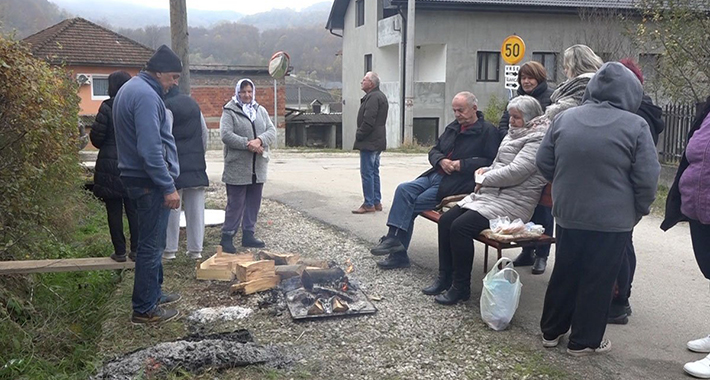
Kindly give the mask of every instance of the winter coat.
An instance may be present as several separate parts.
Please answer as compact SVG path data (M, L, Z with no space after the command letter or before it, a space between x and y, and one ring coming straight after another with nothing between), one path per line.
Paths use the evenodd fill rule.
M165 101L166 107L173 113L173 122L172 133L175 139L180 169L180 176L174 181L177 189L208 186L209 182L206 171L205 150L207 130L198 104L194 99L187 95L180 93L176 86L168 94Z
M224 107L220 123L220 130L221 138L224 144L224 169L222 179L224 183L232 185L246 185L258 183L265 183L267 179L267 168L269 160L270 148L276 141L276 130L265 108L259 104L256 117L253 123L234 100L230 100ZM263 155L247 150L247 142L256 138L260 138L264 147Z
M174 180L179 176L179 165L175 144L163 99L163 89L160 83L147 72L143 71L123 85L118 92L113 103L112 111L121 177L124 184L128 182L134 185L158 187L164 194L170 194L176 191Z
M528 126L518 129L511 129L508 135L502 141L496 157L490 167L486 168L485 177L478 193L472 193L458 203L460 207L476 211L490 220L500 216L506 216L513 220L519 218L525 222L529 221L540 199L542 191L548 181L538 171L535 164L536 153L546 132L546 126Z
M574 107L579 106L582 102L586 87L595 74L593 73L585 73L561 83L557 89L552 94L550 98L552 104L549 105L545 110L545 116L551 120L553 120L555 116L568 109Z
M529 95L523 90L522 86L519 86L517 91L518 95L528 95L533 97L540 103L543 113L551 103L551 99L550 98L555 89L550 87L546 81L538 84ZM507 109L503 113L498 128L502 140L508 133L509 125L509 113Z
M478 121L461 133L461 125L456 121L451 122L439 137L434 147L430 150L428 155L432 168L420 175L421 178L441 169L438 163L445 158L452 160L461 160L461 170L448 175L444 175L438 189L436 199L439 203L444 197L452 195L470 193L475 188L475 180L474 173L478 168L490 165L496 155L500 141L495 126L485 120L482 112L477 111Z
M649 126L654 145L658 144L659 135L665 128L665 123L662 118L663 113L661 108L653 104L652 99L648 95L644 94L643 96L641 105L636 113L637 115L642 116Z
M583 105L566 111L555 118L542 142L536 158L537 167L545 178L552 182L553 212L557 224L564 228L606 232L630 232L643 215L647 215L655 197L660 168L648 125L641 117L635 114L641 104L643 89L633 73L617 62L605 63L587 85Z
M681 196L681 213L692 220L696 220L703 224L710 225L710 117L706 116L700 127L689 140L685 152L685 156L688 163L688 167L683 173L679 181L679 189Z
M674 226L679 222L684 221L688 221L688 217L684 215L681 210L681 195L679 187L679 183L682 176L689 165L685 150L684 151L672 185L667 196L665 208L665 217L660 227L662 230L666 231ZM701 114L697 116L686 138L688 143L695 133L701 126L710 113L710 97L709 97Z
M115 199L127 197L127 195L120 179L120 172L118 168L118 160L112 113L112 108L114 99L110 98L102 102L95 120L92 125L91 131L89 136L92 143L99 151L95 166L93 191L96 196L104 200L111 199Z
M361 103L357 117L357 128L355 141L353 149L359 150L378 151L384 151L386 148L386 123L388 111L388 101L385 95L380 91L379 87L375 87L361 99Z

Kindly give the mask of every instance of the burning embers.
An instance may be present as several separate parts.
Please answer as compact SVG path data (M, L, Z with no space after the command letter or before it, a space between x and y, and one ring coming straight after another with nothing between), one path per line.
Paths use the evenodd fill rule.
M364 292L352 281L347 277L346 273L351 273L354 267L348 258L345 264L346 270L336 267L324 269L312 268L306 268L300 278L300 284L293 283L285 287L286 301L293 319L303 319L350 315L369 314L376 312L376 308L368 299Z

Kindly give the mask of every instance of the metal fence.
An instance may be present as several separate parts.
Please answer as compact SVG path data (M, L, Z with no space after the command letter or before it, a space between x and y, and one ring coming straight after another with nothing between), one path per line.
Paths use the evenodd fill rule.
M686 139L694 118L697 107L693 104L667 104L663 109L663 118L665 122L665 128L659 137L658 149L659 159L663 164L675 164L679 163L686 145Z

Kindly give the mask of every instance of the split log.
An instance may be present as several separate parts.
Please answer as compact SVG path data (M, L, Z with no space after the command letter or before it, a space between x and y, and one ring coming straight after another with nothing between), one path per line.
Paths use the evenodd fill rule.
M324 260L320 260L308 258L301 258L298 262L298 264L302 264L306 266L307 267L314 267L319 268L326 269L330 267L328 261Z
M277 253L266 251L259 251L258 255L261 260L274 260L276 265L292 265L297 263L300 259L300 255L298 254L281 253Z
M275 268L275 273L280 276L281 280L293 277L301 276L304 269L304 265L277 265Z
M246 282L258 279L264 277L275 276L275 265L273 260L262 260L260 261L254 261L242 263L237 263L235 268L238 281Z
M275 275L270 275L272 276L263 277L253 280L246 282L242 282L231 286L232 292L242 292L247 295L275 288L279 284L280 280L279 276Z

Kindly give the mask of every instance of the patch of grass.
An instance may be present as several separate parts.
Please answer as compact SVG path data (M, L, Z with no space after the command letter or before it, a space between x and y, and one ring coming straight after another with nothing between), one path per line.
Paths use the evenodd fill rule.
M96 363L96 344L102 333L101 327L106 317L104 306L111 297L116 284L120 278L114 271L89 271L9 276L0 277L0 378L25 379L53 378L58 379L86 379L94 370ZM66 258L107 256L112 250L103 205L87 197L84 211L70 239L48 238L39 244L40 252L32 252L32 258Z
M651 206L651 213L658 216L663 217L665 212L665 206L669 190L670 189L663 185L659 185L657 191L656 197L654 201Z
M432 147L428 146L421 145L416 141L410 144L402 144L400 147L386 150L389 152L399 153L416 154L428 153Z

